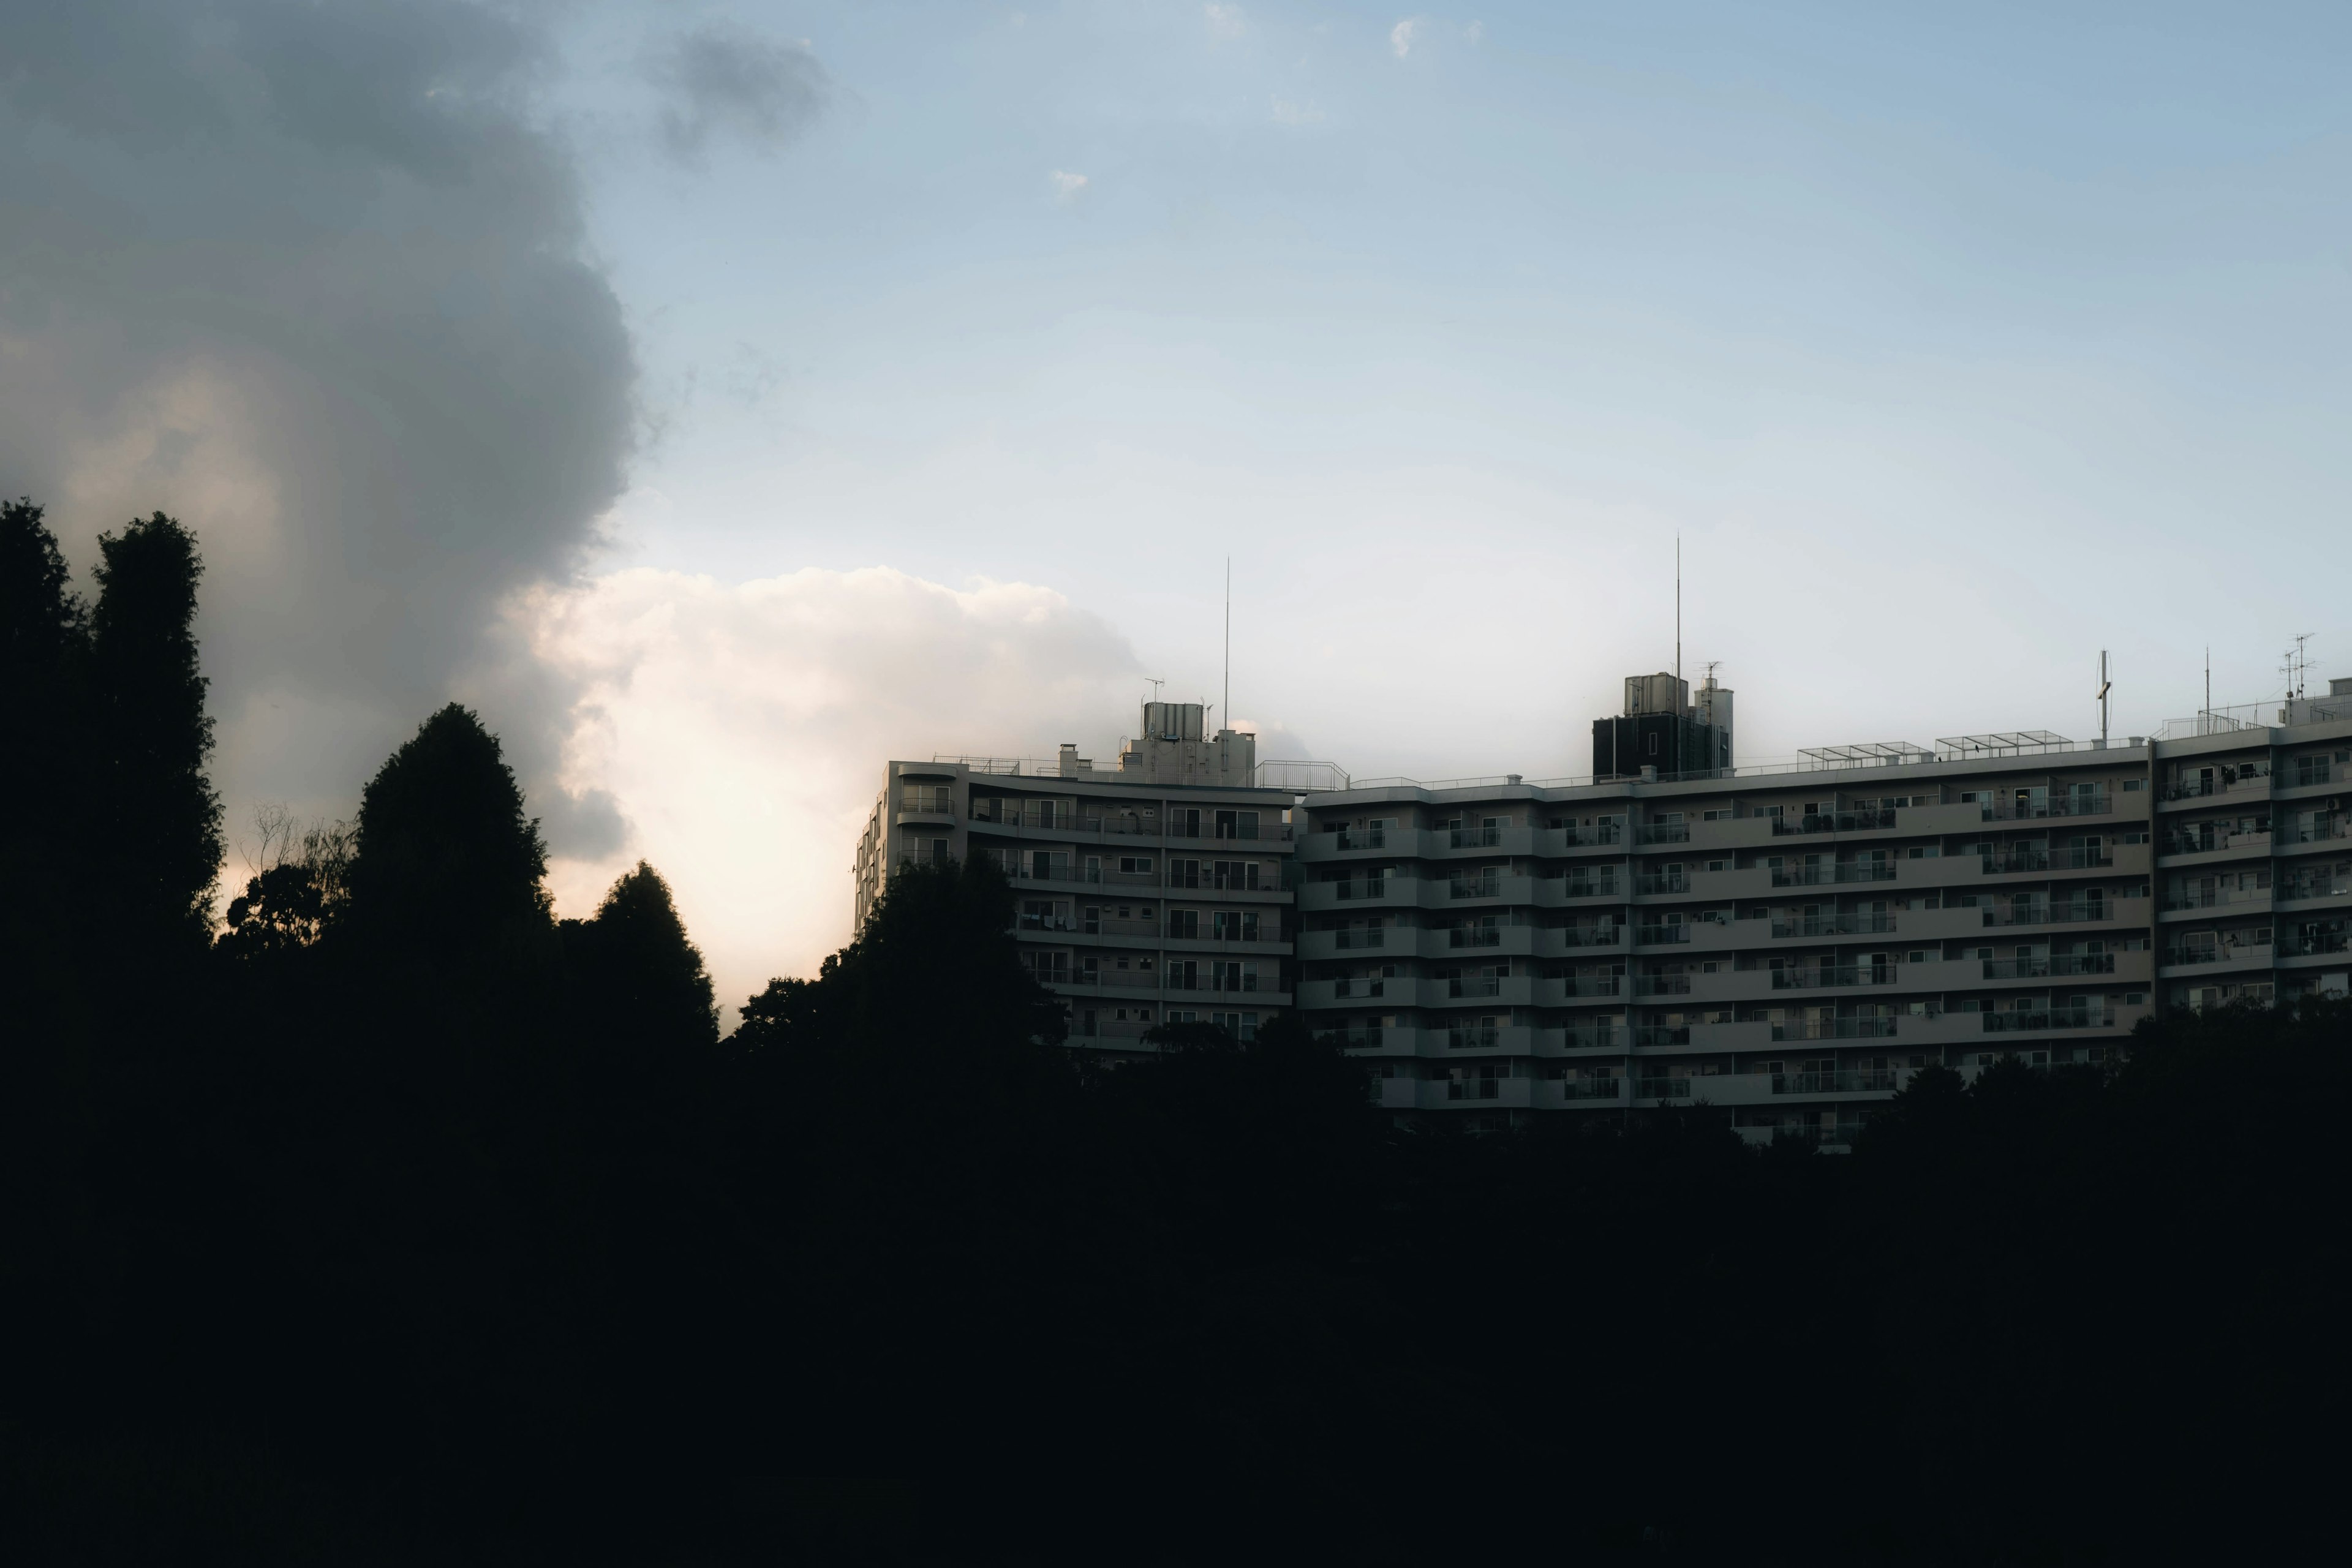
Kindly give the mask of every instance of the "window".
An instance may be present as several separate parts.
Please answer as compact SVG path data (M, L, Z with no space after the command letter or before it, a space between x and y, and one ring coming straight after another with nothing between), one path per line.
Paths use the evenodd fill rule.
M1171 910L1168 915L1167 937L1178 940L1197 940L1199 935L1199 911L1195 910Z

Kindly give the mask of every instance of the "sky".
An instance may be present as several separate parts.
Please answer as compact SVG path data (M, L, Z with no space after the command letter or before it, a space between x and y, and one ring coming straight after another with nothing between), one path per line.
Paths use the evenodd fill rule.
M233 842L259 802L347 816L368 773L438 702L465 700L500 732L553 846L559 907L581 913L640 856L665 872L730 1003L848 939L851 847L890 756L1112 752L1154 679L1224 714L1223 591L1232 574L1231 713L1271 755L1334 761L1357 775L1580 774L1623 675L1674 666L1678 537L1683 668L1736 689L1743 762L1819 745L2032 728L2094 735L2098 652L2112 650L2117 735L2196 710L2210 647L2217 703L2275 695L2281 650L2309 632L2314 678L2352 671L2341 451L2352 376L2352 12L2340 5L1488 5L1447 13L1338 4L481 4L475 0L0 0L0 488L46 501L78 564L126 517L161 507L197 528L208 557L204 636Z

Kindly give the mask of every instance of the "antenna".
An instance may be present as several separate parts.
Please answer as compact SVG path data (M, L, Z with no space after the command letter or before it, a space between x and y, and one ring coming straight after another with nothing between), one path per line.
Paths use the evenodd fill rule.
M1230 642L1231 622L1231 559L1229 554L1225 563L1224 637L1223 657L1224 660L1223 689L1221 709L1228 713L1227 724L1230 724Z
M1149 700L1155 702L1160 700L1160 689L1165 683L1164 678L1144 678L1149 684L1152 686L1153 691Z
M2109 678L2109 655L2107 650L2102 650L2100 656L2100 686L2096 696L2100 706L2101 741L2102 748L2105 746L2109 737L2108 700L2111 684Z
M2315 634L2295 634L2295 668L2292 696L2300 700L2306 695L2305 689L2308 663L2305 649L2306 644Z
M1675 670L1678 692L1680 691L1682 659L1681 575L1680 562L1680 537L1678 531L1675 540Z
M2210 675L2210 644L2205 649L2205 668L2204 674L2205 690L2203 716L2205 721L2199 733L2211 733Z

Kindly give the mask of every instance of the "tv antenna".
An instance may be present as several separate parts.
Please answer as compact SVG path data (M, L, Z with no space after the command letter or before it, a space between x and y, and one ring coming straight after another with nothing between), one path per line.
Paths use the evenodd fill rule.
M1682 630L1681 600L1682 575L1680 566L1680 537L1678 531L1675 537L1675 672L1678 693L1681 686L1682 653Z
M1164 678L1144 678L1153 689L1150 700L1157 703L1160 700L1160 689L1165 685Z
M2305 647L2315 634L2305 633L2294 636L2295 648L2293 656L2294 667L2290 697L2302 700L2306 694L2305 689L2308 663Z
M1223 687L1221 702L1221 710L1227 711L1230 724L1230 644L1231 624L1231 557L1227 556L1225 565L1223 670Z
M2105 746L2109 737L2108 700L2112 684L2109 676L2109 652L2102 649L2100 656L2100 684L2096 698L2100 707L2100 734L2102 748Z

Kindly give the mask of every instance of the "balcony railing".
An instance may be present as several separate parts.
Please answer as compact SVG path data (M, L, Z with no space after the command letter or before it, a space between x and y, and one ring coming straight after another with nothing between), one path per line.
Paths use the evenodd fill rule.
M1633 879L1633 889L1638 895L1653 895L1682 893L1689 890L1687 879L1680 873L1668 874L1638 874Z
M1806 1095L1830 1093L1891 1091L1896 1087L1897 1075L1894 1070L1781 1073L1772 1075L1771 1092L1776 1095Z
M1898 964L1819 967L1810 966L1771 970L1771 988L1777 990L1827 987L1882 985L1896 983Z
M1691 837L1688 823L1643 825L1636 829L1636 843L1643 844L1687 843Z
M1383 1031L1379 1026L1349 1030L1336 1030L1329 1033L1342 1049L1376 1049L1381 1047L1383 1040Z
M1159 989L1159 976L1157 971L1144 971L1101 968L1087 970L1082 968L1076 972L1076 984L1084 984L1155 990Z
M2275 951L2272 943L2227 942L2214 945L2169 948L2163 952L2161 961L2165 965L2189 965L2260 958Z
M1491 1048L1498 1045L1498 1028L1480 1026L1450 1027L1447 1032L1447 1049Z
M1452 949L1496 947L1500 945L1503 927L1496 926L1454 927L1448 930L1448 947Z
M1620 826L1613 824L1582 826L1570 824L1553 830L1561 834L1564 847L1594 847L1616 845L1622 842L1622 833Z
M944 793L929 795L912 792L903 793L898 809L902 813L925 814L952 817L954 813L953 798Z
M2352 936L2339 932L2285 938L2277 944L2276 951L2281 956L2318 956L2352 951Z
M1564 995L1574 997L1614 996L1621 994L1622 975L1582 977L1563 977L1557 982L1562 986Z
M1634 977L1633 994L1644 996L1689 994L1691 988L1691 977L1685 974L1669 975L1642 975Z
M1502 896L1498 879L1478 879L1448 881L1447 891L1449 900L1496 898Z
M1565 927L1557 929L1561 945L1567 947L1612 947L1620 943L1622 928L1612 925L1588 927Z
M1981 1015L1983 1032L2034 1032L2051 1030L2112 1026L2115 1021L2113 1013L2100 1009L2052 1009L2035 1010L1988 1011Z
M1499 1099L1499 1079L1496 1078L1483 1077L1470 1079L1449 1079L1447 1085L1447 1100L1472 1100Z
M1560 1081L1563 1099L1572 1100L1618 1100L1622 1096L1622 1080L1614 1079L1565 1079Z
M2115 955L2111 953L2071 954L1981 961L1984 979L1990 980L2041 978L2113 973L2115 967Z
M1489 975L1449 976L1447 982L1449 998L1473 998L1499 996L1501 990L1501 977Z
M1869 912L1803 919L1793 921L1772 921L1769 933L1774 939L1837 935L1893 933L1896 929L1896 918L1891 913Z
M2160 840L2160 850L2164 855L2211 854L2232 848L2259 847L2272 843L2273 836L2268 826L2241 833L2193 834L2168 833ZM2290 841L2309 842L2309 838Z
M1980 819L1987 821L2038 819L2047 817L2067 817L2110 814L2113 809L2111 797L2105 790L2089 796L2068 796L2020 803L2013 799L1981 803Z
M1686 1046L1691 1042L1688 1026L1645 1026L1633 1027L1630 1032L1633 1045L1642 1047L1677 1046Z
M1895 1033L1896 1020L1891 1016L1879 1017L1855 1017L1813 1020L1794 1020L1772 1026L1771 1037L1775 1041L1891 1037Z
M1081 928L1084 934L1103 935L1132 935L1151 936L1159 934L1159 922L1153 919L1117 918L1102 918L1081 921Z
M1894 809L1878 809L1812 814L1793 818L1786 816L1772 818L1772 831L1775 836L1863 831L1891 828L1896 826L1896 815Z
M1654 1078L1635 1080L1634 1097L1641 1099L1665 1099L1686 1100L1692 1098L1692 1079L1686 1076L1677 1077Z
M1341 827L1332 829L1335 850L1377 849L1385 847L1385 829L1357 829Z
M2268 774L2243 779L2182 779L2165 784L2161 795L2162 800L2170 801L2212 797L2238 791L2267 791L2272 782Z
M1385 947L1386 928L1343 928L1333 932L1335 948L1341 950L1377 949Z
M1771 885L1775 887L1815 886L1893 880L1896 874L1895 864L1890 861L1858 861L1832 864L1778 868L1772 870Z
M1499 826L1483 826L1475 827L1453 827L1447 830L1449 835L1449 847L1453 848L1491 847L1500 846L1501 831Z
M1353 900L1382 899L1388 896L1388 878L1365 878L1360 879L1336 879L1325 884L1336 889L1333 896L1339 900Z
M2051 868L2049 852L2042 847L2013 847L2001 853L1980 851L1981 873L1988 875L2045 872Z
M2165 900L2162 906L2167 911L2173 911L2225 907L2235 904L2269 904L2273 897L2270 889L2242 891L2202 891L2175 895Z
M1634 942L1637 945L1676 944L1688 942L1690 928L1686 923L1673 923L1638 927L1635 931Z
M2103 900L2059 904L2031 904L2002 909L1988 908L1983 910L1983 924L1987 927L2000 927L2078 922L2104 922L2117 918L2113 906Z
M1594 1026L1581 1029L1573 1028L1563 1030L1562 1049L1622 1048L1626 1043L1622 1030L1611 1026Z
M1570 877L1563 879L1563 898L1614 897L1617 891L1614 879L1606 877L1596 879Z

